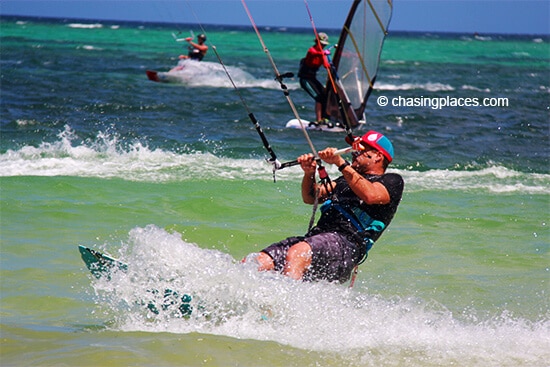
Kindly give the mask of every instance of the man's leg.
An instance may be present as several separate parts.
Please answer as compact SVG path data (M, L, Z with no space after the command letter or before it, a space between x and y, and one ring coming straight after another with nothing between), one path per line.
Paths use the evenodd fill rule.
M312 251L310 245L306 242L301 241L297 243L290 247L287 253L286 258L286 263L284 268L283 273L293 279L299 280L302 279L304 274L311 264L312 260Z
M317 122L318 122L322 121L323 117L323 107L321 103L317 102L315 103L316 121Z
M274 263L272 258L268 254L263 252L258 252L260 253L255 254L255 260L258 264L258 271L269 271L274 270Z

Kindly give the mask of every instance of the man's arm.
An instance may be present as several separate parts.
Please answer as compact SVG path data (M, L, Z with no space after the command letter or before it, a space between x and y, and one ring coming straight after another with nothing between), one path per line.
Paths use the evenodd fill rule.
M208 46L205 44L198 44L190 40L191 41L188 41L190 45L197 49L201 51L201 53L206 54L207 50L208 50Z
M382 183L376 182L371 182L365 178L351 166L347 164L341 171L344 177L355 194L367 204L377 204L382 205L390 203L390 196L386 188ZM340 156L335 154L336 148L328 148L318 153L319 155L326 163L333 164L340 167L347 162Z
M305 204L313 204L315 199L315 195L316 187L315 183L316 169L316 163L314 158L312 154L305 154L300 156L297 160L300 164L301 167L304 173L302 180L301 188L302 198Z
M316 171L317 165L315 159L312 154L306 154L301 156L297 159L300 164L303 171L304 171L304 175L302 179L302 184L301 188L303 201L307 204L314 204L316 195L318 195L318 201L323 203L326 199L327 195L327 191L325 185L318 185L316 182ZM331 182L330 184L332 189L334 187L335 183Z
M390 196L385 186L379 182L371 182L365 178L349 165L342 172L344 178L345 178L353 192L362 200L367 204L374 205L372 204L384 205L390 203Z

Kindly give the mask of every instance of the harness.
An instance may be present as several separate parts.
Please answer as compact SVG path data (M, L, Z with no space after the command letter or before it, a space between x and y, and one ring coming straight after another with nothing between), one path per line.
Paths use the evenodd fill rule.
M302 58L300 61L299 68L298 77L308 79L315 78L319 67L315 67L309 66L306 62L306 58Z
M333 208L340 212L357 230L361 234L365 235L365 232L379 232L383 231L385 227L384 223L369 216L364 210L357 206L353 206L343 205L330 199L323 203L323 204L320 208L322 214L331 208ZM360 261L358 265L364 262L368 255L368 251L372 248L374 241L368 236L364 236L363 241L366 250L364 258Z
M199 49L192 46L189 46L188 49L189 49L189 53L188 54L189 58L195 60L202 61L202 60L204 56L200 50Z
M365 255L353 269L349 287L352 288L355 282L358 270L358 266L366 260L368 256L368 252L373 246L374 242L370 236L365 236L366 232L381 232L386 226L383 222L374 219L358 206L343 205L330 199L323 203L320 209L323 214L325 212L331 208L335 209L343 215L357 230L359 234L363 234L363 243L365 247Z

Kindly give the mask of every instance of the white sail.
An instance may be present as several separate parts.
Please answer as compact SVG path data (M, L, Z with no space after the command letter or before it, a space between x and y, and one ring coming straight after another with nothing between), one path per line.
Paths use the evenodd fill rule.
M374 86L383 44L392 12L392 0L354 0L342 30L332 62L333 70L327 81L327 102L326 111L332 120L344 122L351 128L358 125L363 116L368 98Z

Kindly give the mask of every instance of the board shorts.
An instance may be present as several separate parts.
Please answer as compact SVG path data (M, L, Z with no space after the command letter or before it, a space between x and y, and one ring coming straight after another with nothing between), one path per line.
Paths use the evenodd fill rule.
M358 264L365 254L358 245L339 233L333 232L324 232L310 236L305 236L290 237L269 246L261 251L267 254L273 259L276 271L282 272L286 262L286 255L289 248L293 245L299 242L304 241L308 243L312 249L312 262L310 267L304 275L303 280L310 281L325 280L331 282L338 282L343 283L349 280L354 267Z

